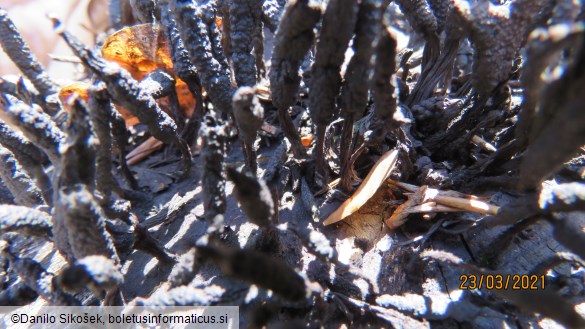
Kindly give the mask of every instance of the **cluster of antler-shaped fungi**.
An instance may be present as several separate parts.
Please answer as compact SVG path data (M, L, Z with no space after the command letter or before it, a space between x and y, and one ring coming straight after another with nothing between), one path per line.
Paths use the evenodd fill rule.
M490 303L477 305L470 299L446 297L444 309L420 296L389 295L386 290L407 291L387 285L412 280L419 290L427 269L408 280L394 268L423 266L428 259L486 276L496 273L442 251L425 251L420 258L407 248L395 249L395 241L355 237L356 255L338 255L344 242L334 230L321 231L318 222L341 192L351 194L363 175L362 186L324 221L325 225L353 218L344 235L360 226L358 211L369 201L385 218L373 220L376 234L383 235L403 224L411 213L470 210L489 215L480 221L440 216L425 235L402 243L423 245L432 233L458 234L479 226L512 225L494 240L495 247L510 243L510 237L542 218L552 225L551 235L566 251L533 267L538 274L567 261L583 266L585 238L577 218L557 214L585 210L585 184L573 180L583 179L584 156L574 157L585 142L583 100L585 81L585 31L582 14L567 15L568 1L560 7L552 0L512 0L498 5L488 1L436 0L333 0L325 1L303 0L110 0L109 27L117 29L100 51L83 43L56 18L51 18L55 30L86 68L82 81L61 88L44 70L4 10L0 8L0 45L24 75L18 81L0 77L0 180L11 204L0 205L0 287L0 304L24 305L39 297L53 305L92 304L142 306L208 305L236 303L245 306L249 322L262 326L275 320L278 310L320 326L332 321L358 326L370 320L380 325L427 324L427 320L477 324L459 306L476 317L487 309L500 315ZM175 157L157 153L157 164L131 168L133 157L126 157L127 147L145 139L159 146L169 144L180 151L181 180L172 191L177 194L153 215L145 218L145 210L168 195L164 185L152 199L142 183L161 166L177 166ZM550 291L522 294L503 289L493 294L531 312L541 313L573 328L584 324L571 305ZM124 298L135 269L127 263L136 249L156 258L169 270L156 277L169 282L130 301ZM520 193L500 208L470 195L430 188L431 184L475 188L490 184ZM181 238L187 252L173 250L168 238L163 246L158 240L170 225L192 225ZM55 259L39 261L29 246L31 242L58 252L58 275L49 271ZM409 49L399 49L404 42L399 27L406 23L423 38L410 37ZM569 173L557 182L542 183L563 169ZM422 181L421 187L387 179L392 174L395 179ZM284 207L299 199L306 211ZM142 58L146 46L155 48L153 58ZM275 293L255 295L252 286ZM524 98L513 106L510 99L521 94ZM168 181L180 175L161 173ZM467 55L472 69L461 65ZM462 54L467 39L472 47ZM397 267L384 264L397 259ZM375 265L381 273L369 273Z

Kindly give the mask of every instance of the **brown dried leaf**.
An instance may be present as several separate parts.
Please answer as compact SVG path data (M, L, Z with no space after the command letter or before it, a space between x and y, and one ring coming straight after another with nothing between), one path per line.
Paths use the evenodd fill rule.
M372 197L394 168L398 158L398 150L392 150L383 155L376 163L354 194L348 199L323 222L324 225L329 225L342 220L349 216L358 210Z
M148 139L133 150L126 156L126 158L128 165L133 165L141 161L154 152L158 150L163 146L162 142L153 137L148 138Z

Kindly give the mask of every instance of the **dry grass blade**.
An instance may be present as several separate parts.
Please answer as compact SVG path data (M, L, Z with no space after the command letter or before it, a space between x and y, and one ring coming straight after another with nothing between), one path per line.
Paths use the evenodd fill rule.
M491 153L496 152L497 152L497 148L490 143L486 141L482 138L474 134L471 140L472 142L480 147L485 150Z
M354 194L348 199L323 222L324 225L329 225L340 221L349 216L359 209L372 197L394 168L398 158L399 150L392 150L383 155L376 163Z
M496 215L501 208L483 201L487 199L454 191L442 191L429 188L427 192L437 194L430 199L442 205L467 211L490 215ZM416 192L419 188L418 186L390 180L390 183L410 192Z
M437 202L444 205L464 210L469 211L490 215L495 215L499 212L500 207L493 205L487 203L479 200L458 198L454 197L446 196L442 196L439 194L433 199Z
M410 207L405 211L409 213L409 214L418 213L427 213L448 212L459 212L464 211L464 210L439 204L435 202L425 202L425 203L418 205Z
M133 150L126 156L126 158L128 165L133 165L138 163L143 160L147 157L154 152L158 150L163 146L163 142L160 141L153 137L148 138L148 139Z

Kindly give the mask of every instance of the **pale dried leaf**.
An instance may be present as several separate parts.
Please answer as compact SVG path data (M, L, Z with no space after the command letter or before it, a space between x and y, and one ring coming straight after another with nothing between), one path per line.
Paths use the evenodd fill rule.
M398 150L392 150L383 155L376 163L354 194L349 198L324 221L323 225L330 225L346 218L358 210L372 197L394 168L398 158Z

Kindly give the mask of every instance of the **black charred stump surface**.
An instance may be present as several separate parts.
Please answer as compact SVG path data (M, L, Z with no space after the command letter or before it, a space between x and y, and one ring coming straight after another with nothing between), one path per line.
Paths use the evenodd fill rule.
M0 9L1 45L25 76L17 82L0 79L0 204L0 305L238 305L241 328L287 327L475 328L584 327L585 273L585 111L585 23L565 13L584 10L571 2L512 0L504 3L431 0L427 1L275 0L185 0L139 1L110 1L110 25L117 30L133 22L150 22L166 36L174 72L157 69L140 82L75 39L76 31L58 29L87 69L84 81L90 83L87 102L73 96L67 105L53 102L59 86L46 74L9 19L10 13ZM431 188L486 196L496 206L489 216L468 212L412 213L399 219L405 224L393 231L384 223L394 214L398 214ZM393 169L363 207L334 225L324 226L323 221L366 180L375 162L390 149L400 149ZM163 102L176 103L175 83L181 78L196 100L195 114L183 128ZM141 163L128 165L124 155L151 136L176 147L181 153L154 152ZM128 128L118 110L121 105L142 123ZM429 187L405 191L386 179Z

